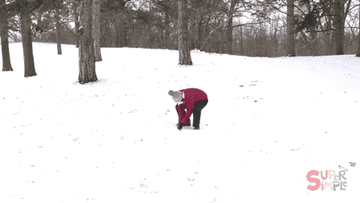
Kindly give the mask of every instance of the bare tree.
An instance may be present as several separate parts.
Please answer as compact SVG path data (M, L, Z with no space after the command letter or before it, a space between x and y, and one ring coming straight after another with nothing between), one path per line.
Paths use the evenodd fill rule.
M170 25L169 8L165 8L164 11L165 9L165 15L164 24L165 22L164 31L164 48L169 49L169 39L170 33L169 31L170 27L169 23Z
M8 34L9 30L7 18L7 14L5 10L4 9L0 9L0 23L1 39L2 57L3 63L3 67L2 71L13 71L10 60L9 44L8 39ZM5 4L5 0L0 0L0 4Z
M74 0L73 8L74 10L75 24L76 34L75 32L76 36L76 46L78 49L79 45L79 37L78 33L79 29L79 0Z
M238 0L231 0L229 14L228 18L229 16L227 27L227 52L228 54L232 54L233 52L233 20L234 9L236 5L237 1Z
M190 51L188 44L188 30L188 26L186 12L187 4L187 0L178 0L178 40L179 60L179 64L182 65L192 65L192 63Z
M340 5L342 5L341 0L335 0L335 15L334 19L335 29L336 49L336 54L339 55L343 54L344 52L343 48L344 42L344 35L343 33L344 29L344 25L342 24L341 13L341 8L344 8Z
M57 43L57 47L58 55L61 55L62 54L61 45L61 27L59 13L59 9L56 5L55 9L55 13L56 27L56 33Z
M97 81L97 78L95 70L95 60L94 41L92 35L92 10L91 8L93 0L83 0L80 5L80 23L82 26L79 37L80 46L79 47L79 73L78 82L82 84L89 83L87 82Z
M239 39L240 37L239 42L239 49L238 47L239 53L240 55L244 55L244 48L243 43L244 45L243 41L244 42L243 32L243 28L244 27L240 26L239 33Z
M25 71L24 76L27 77L35 76L37 75L35 69L34 61L32 44L31 29L31 24L30 9L26 6L28 5L26 1L22 0L22 2L21 0L22 6L20 10L21 31L22 36L22 40L24 59Z
M313 24L309 27L310 33L310 41L309 43L311 44L310 48L310 52L312 56L314 56L318 55L318 51L317 34L316 30L317 26L316 20L315 19ZM310 1L306 1L306 7L308 11L308 13L314 12L311 7Z
M100 46L100 40L101 36L100 27L101 23L100 22L100 0L93 0L92 13L92 35L94 42L95 60L96 61L102 61L101 51Z
M294 34L295 30L294 16L294 0L287 0L287 44L288 48L287 53L288 56L295 56L295 38Z
M116 47L123 47L127 46L126 33L126 27L124 19L122 14L118 14L119 18L115 20L116 22L116 26L115 43Z
M126 3L130 0L120 0L117 5L116 14L116 18L114 19L116 28L115 41L115 45L118 47L123 47L128 46L127 40L126 23L126 9L125 7Z
M360 31L359 29L358 37L358 48L357 52L356 57L360 57ZM360 5L359 6L359 12L358 10L359 14L359 20L358 18L359 22L359 27L360 29ZM359 5L360 3L360 1L360 0L359 1Z

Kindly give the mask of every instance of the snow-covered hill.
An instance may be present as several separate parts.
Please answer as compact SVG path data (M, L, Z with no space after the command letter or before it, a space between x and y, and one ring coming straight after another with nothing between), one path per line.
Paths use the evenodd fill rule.
M132 202L185 202L189 203L234 202L354 202L359 200L358 193L360 186L359 145L360 127L360 59L350 56L301 57L289 58L255 58L192 52L193 66L178 66L178 51L125 48L102 48L103 61L96 64L97 82L81 85L76 83L78 75L78 52L74 46L63 45L63 55L56 55L56 44L34 43L34 54L37 77L24 78L23 57L21 43L14 43L9 45L13 72L0 72L0 202L52 203L89 202L105 203ZM168 94L168 90L177 90L189 87L201 88L209 95L209 102L202 112L200 131L176 129L177 117L174 103ZM311 191L307 189L308 185L316 185L307 180L306 176L309 171L341 170L339 164L347 169L345 176L347 184L346 190L332 191L328 188ZM350 167L349 162L357 162L356 167Z

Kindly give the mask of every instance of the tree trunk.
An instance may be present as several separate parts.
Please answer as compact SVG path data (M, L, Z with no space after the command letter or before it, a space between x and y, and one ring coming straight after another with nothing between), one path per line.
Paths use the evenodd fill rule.
M274 50L274 57L278 56L277 55L278 44L277 41L277 28L275 28L274 31L274 41L273 42L274 48L273 52Z
M10 56L8 38L8 33L9 29L8 25L7 16L5 12L1 9L0 12L0 23L1 39L2 57L3 62L3 66L2 71L13 71L10 60ZM0 3L1 4L5 4L5 0L1 0Z
M203 17L202 13L200 13L199 22L198 20L197 27L197 37L196 48L200 50L201 47L203 42L202 33L202 25Z
M57 47L58 55L61 55L62 54L61 45L61 28L60 21L59 12L59 8L55 8L55 12L56 26L56 31L57 43Z
M31 30L31 21L30 12L27 7L23 7L20 14L21 24L21 30L22 40L23 50L24 60L25 70L24 77L28 77L35 76L37 75L35 71L35 70L32 45Z
M116 47L122 47L127 46L126 29L124 14L120 13L118 19L116 19L116 26L115 31L116 29L115 41Z
M232 48L233 40L233 18L234 8L236 4L235 0L231 0L230 10L229 13L229 17L227 29L227 52L228 54L232 54L233 52L233 46Z
M92 0L84 0L81 2L80 15L80 22L83 27L83 35L79 36L79 40L80 44L79 49L79 73L78 82L82 84L89 83L87 82L97 81L97 78L95 70L95 60L94 45L94 41L92 37Z
M311 42L310 51L312 56L317 56L318 54L318 44L317 35L316 28L317 27L314 26L310 27L311 34L310 32L311 41L310 44Z
M239 37L240 35L239 40L239 47L238 49L239 55L244 55L244 51L243 40L243 30L242 26L240 26L239 31Z
M358 48L357 52L356 57L360 57L360 32L359 30L358 37ZM360 5L359 7L359 12L358 10L359 14L359 20L358 18L359 22L359 29L360 27ZM360 2L360 0L359 0L359 4Z
M326 46L325 56L326 55L332 55L334 52L333 44L335 43L333 43L334 33L332 32L328 32L324 33L325 35L325 41L324 39ZM325 18L326 22L326 28L327 30L331 30L331 26L332 22L333 22L332 17L329 16Z
M101 51L100 44L100 39L101 35L100 28L101 23L100 22L100 1L98 0L93 0L92 13L92 35L94 42L95 60L96 61L102 61Z
M76 46L78 49L79 45L79 33L78 35L79 27L80 27L79 24L79 2L76 0L75 1L74 5L75 21L75 31L76 29L75 33L77 38L76 41Z
M294 0L287 0L287 48L288 46L287 55L290 56L295 56L295 46L294 31L295 33L294 24Z
M112 37L108 37L111 36L111 31L109 26L109 22L106 20L102 23L101 24L101 30L104 30L104 33L100 35L102 35L102 36L100 40L100 47L107 47L112 46Z
M164 47L167 49L169 49L169 26L170 22L169 15L169 10L167 9L165 9L165 27L164 32L165 30L164 37Z
M313 56L317 56L318 54L318 45L317 38L316 25L309 27L310 31L310 37L311 39L310 44L311 42L310 49L310 54ZM308 12L311 12L311 7L310 3L307 3L307 6Z
M341 9L342 8L341 4L341 0L335 0L335 14L334 18L335 30L336 50L336 55L340 55L344 54L344 26L342 22Z
M277 39L278 23L278 21L274 21L271 26L272 27L272 31L271 32L272 36L271 43L273 47L272 52L272 56L274 57L278 56L276 55L277 53L277 47L278 49ZM277 20L279 20L278 17Z
M115 20L115 47L121 47L121 43L120 32L121 28L120 30L121 25L120 27L121 19L120 21L117 17Z
M124 47L128 46L127 39L126 24L126 15L125 13L121 13L121 17L122 21L121 26L121 36L122 46Z
M179 64L182 65L192 65L191 55L190 54L190 50L188 46L187 29L187 19L185 11L186 7L187 9L186 2L188 0L178 0L178 40L179 60Z

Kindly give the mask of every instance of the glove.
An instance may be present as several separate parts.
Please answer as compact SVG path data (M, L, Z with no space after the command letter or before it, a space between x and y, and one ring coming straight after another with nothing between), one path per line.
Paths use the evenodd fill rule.
M175 126L177 126L178 130L182 130L182 126L183 127L181 123L179 123Z

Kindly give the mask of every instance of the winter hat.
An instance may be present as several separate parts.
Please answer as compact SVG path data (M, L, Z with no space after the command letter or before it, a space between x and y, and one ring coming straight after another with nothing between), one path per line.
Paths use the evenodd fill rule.
M179 102L182 98L182 93L181 95L180 91L173 91L171 90L167 93L172 96L172 97L175 102Z

